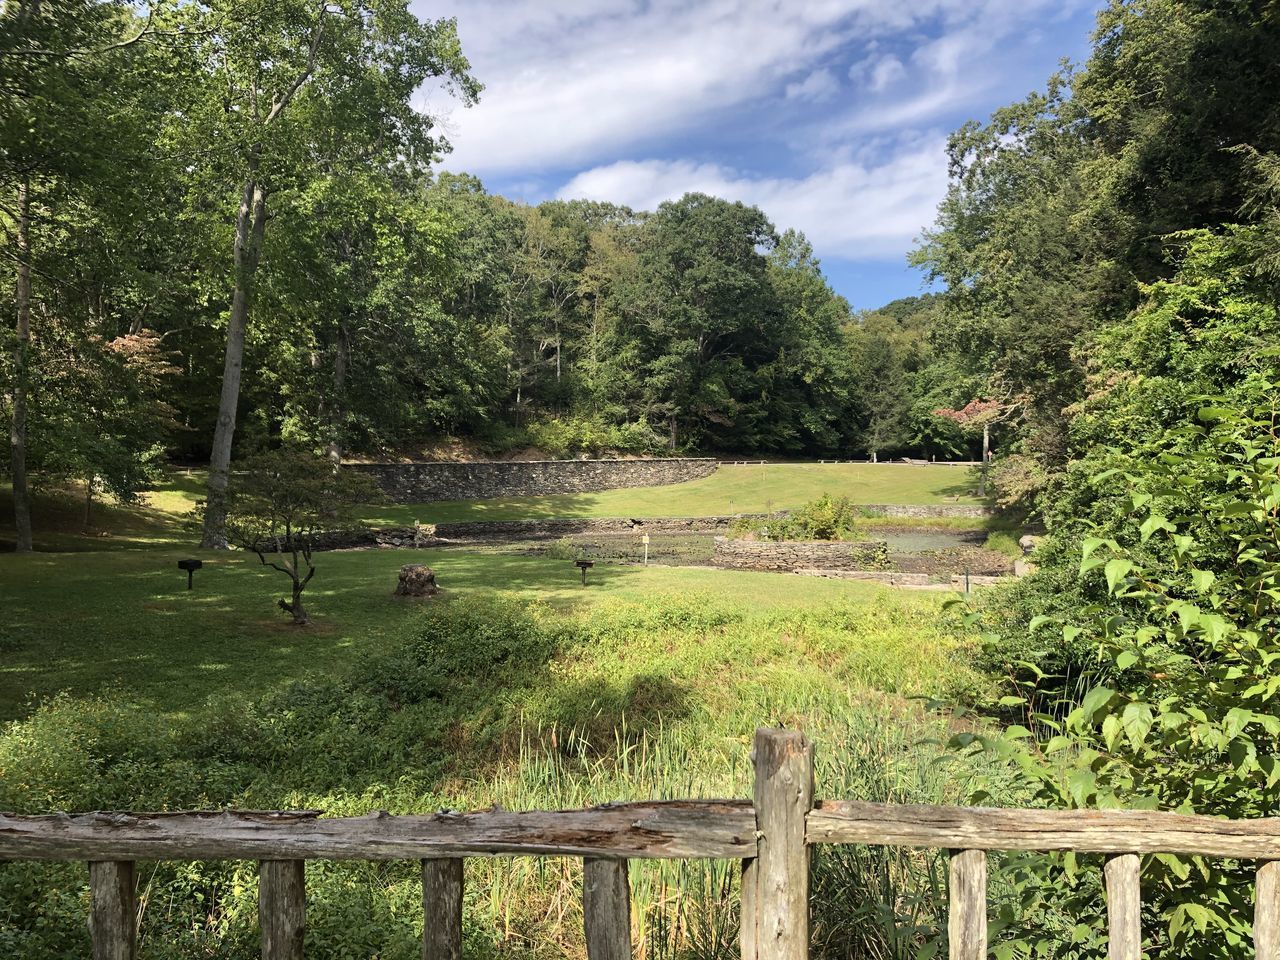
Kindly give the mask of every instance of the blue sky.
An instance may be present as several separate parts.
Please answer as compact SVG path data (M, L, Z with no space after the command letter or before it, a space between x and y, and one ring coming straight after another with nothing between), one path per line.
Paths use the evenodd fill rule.
M610 200L646 210L693 189L756 204L782 229L794 226L810 238L834 287L859 309L921 291L922 276L904 263L915 237L931 223L946 186L945 137L950 130L1039 88L1063 57L1083 58L1099 0L618 0L465 0L446 12L457 17L464 50L485 90L478 105L464 110L438 90L422 91L423 107L440 116L455 149L444 166L480 176L491 191L531 203L555 197ZM446 15L436 4L419 1L415 11L424 16Z

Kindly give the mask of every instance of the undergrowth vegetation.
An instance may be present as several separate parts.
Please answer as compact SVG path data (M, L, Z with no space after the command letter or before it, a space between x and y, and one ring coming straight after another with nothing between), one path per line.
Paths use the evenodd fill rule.
M817 743L820 794L923 802L955 799L965 787L968 767L947 767L932 745L950 730L910 699L941 694L967 701L981 696L985 682L963 664L968 653L939 625L935 607L843 601L816 609L753 606L697 595L602 602L587 616L567 616L539 603L465 597L425 607L408 619L397 642L355 662L347 672L305 677L256 698L222 696L176 719L114 697L54 697L0 734L0 809L23 811L213 807L318 808L331 815L479 808L553 809L614 800L750 795L750 734L763 721L804 728ZM937 931L937 909L924 896L938 874L932 856L849 848L818 858L814 920L824 955L866 948L870 956L907 956L899 927L916 948ZM248 957L256 954L256 876L253 863L142 864L142 948L144 957ZM421 898L417 864L309 863L309 957L412 957L420 954ZM548 859L468 862L468 952L480 957L517 947L538 956L581 952L578 861ZM736 952L736 869L725 863L637 864L632 873L637 943L652 957L726 957ZM86 875L81 864L8 864L0 872L0 952L36 958L85 955Z

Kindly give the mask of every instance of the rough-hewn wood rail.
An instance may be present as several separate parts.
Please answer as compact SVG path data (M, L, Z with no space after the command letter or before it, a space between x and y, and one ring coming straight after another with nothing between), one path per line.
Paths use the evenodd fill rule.
M88 860L91 892L90 926L94 960L135 960L137 955L136 860L253 859L259 861L259 912L263 960L301 960L305 933L305 861L309 859L420 860L423 868L424 960L461 960L464 857L566 856L583 858L584 931L590 960L626 960L632 953L627 861L634 859L741 859L743 960L807 960L809 939L808 912L809 849L821 843L917 846L950 849L949 957L953 960L978 960L987 956L987 850L1073 851L1105 854L1110 960L1138 960L1142 955L1140 874L1142 854L1165 853L1258 861L1254 938L1259 960L1280 960L1280 817L1245 821L1144 811L1066 811L879 804L851 801L814 801L812 746L799 731L758 730L752 755L755 779L752 801L678 801L614 804L583 810L516 813L498 810L406 816L379 813L357 818L322 818L318 811L214 811L23 816L0 813L0 860Z

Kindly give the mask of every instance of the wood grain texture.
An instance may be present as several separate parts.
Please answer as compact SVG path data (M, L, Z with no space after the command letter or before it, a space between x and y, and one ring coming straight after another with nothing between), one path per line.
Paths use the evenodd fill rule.
M424 923L422 960L462 960L462 916L464 873L464 861L460 858L426 859L422 860Z
M305 934L305 862L301 860L263 860L259 866L259 918L262 940L262 960L302 960Z
M1142 956L1140 870L1141 860L1136 853L1115 854L1108 858L1105 865L1106 894L1108 919L1108 960L1139 960Z
M91 902L89 924L91 936L93 960L135 960L137 955L136 902L136 887L135 864L130 861L117 862L90 862L89 866Z
M809 852L805 842L805 819L814 801L813 754L811 742L799 731L759 729L755 736L752 758L755 769L754 792L757 826L756 859L744 876L751 883L749 897L752 928L743 931L743 955L758 960L807 960L809 941Z
M671 859L712 858L732 859L755 854L754 818L749 801L670 801L599 806L587 810L515 813L498 810L404 816L377 813L365 817L322 819L316 811L276 812L97 813L43 816L0 815L0 859L39 860L232 859L421 859L437 857L546 855Z
M807 839L809 843L862 843L927 847L996 850L1071 850L1101 853L1167 853L1250 859L1280 859L1280 818L1230 820L1204 816L1132 810L1039 810L884 804L853 801L821 801L808 816Z
M758 960L758 943L757 936L758 914L758 881L755 858L744 858L741 865L740 902L740 953L743 960Z
M982 850L953 851L950 859L949 876L949 907L948 928L950 960L985 960L987 953L987 865L986 852Z
M630 913L630 892L627 861L586 858L583 864L583 902L584 928L588 960L631 960L632 953Z
M1255 893L1254 939L1257 960L1280 960L1280 861L1270 861L1260 865L1257 871Z

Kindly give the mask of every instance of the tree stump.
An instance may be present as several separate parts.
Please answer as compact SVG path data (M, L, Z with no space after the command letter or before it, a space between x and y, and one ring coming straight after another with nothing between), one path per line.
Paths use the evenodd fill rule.
M418 597L432 597L439 593L434 572L430 567L422 564L409 564L401 567L399 574L399 582L394 592L395 596Z

